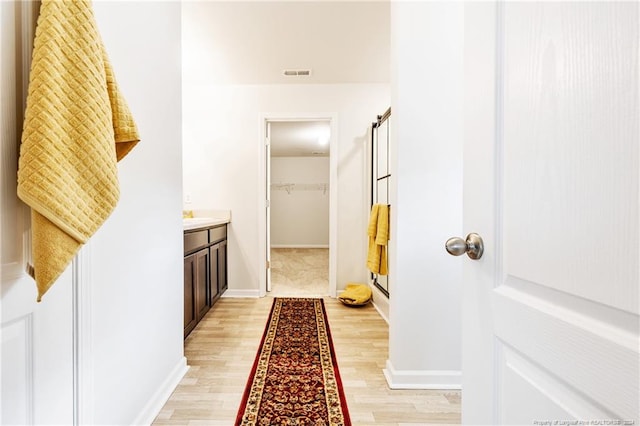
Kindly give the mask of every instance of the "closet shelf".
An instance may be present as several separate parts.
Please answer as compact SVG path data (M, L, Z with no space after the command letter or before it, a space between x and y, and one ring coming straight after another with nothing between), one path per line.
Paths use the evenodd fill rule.
M325 194L329 188L329 183L271 183L271 190L281 191L282 190L286 191L289 195L293 191L323 191L323 194Z

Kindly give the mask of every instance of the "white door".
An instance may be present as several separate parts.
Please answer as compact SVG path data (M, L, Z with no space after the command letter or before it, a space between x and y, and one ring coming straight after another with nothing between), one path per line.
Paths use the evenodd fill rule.
M590 422L569 424L639 424L639 206L639 2L507 2L503 4L471 2L465 5L465 89L464 230L482 235L486 249L481 260L464 259L463 322L463 423L468 424L558 424L563 420L576 419Z
M0 2L0 93L0 139L2 148L0 157L0 192L1 196L0 213L1 259L0 294L1 377L0 404L0 424L28 425L33 424L72 424L74 420L74 367L71 268L65 272L40 303L36 303L37 290L34 281L25 273L26 259L30 246L29 213L16 196L16 173L18 150L34 30L38 9L38 2Z

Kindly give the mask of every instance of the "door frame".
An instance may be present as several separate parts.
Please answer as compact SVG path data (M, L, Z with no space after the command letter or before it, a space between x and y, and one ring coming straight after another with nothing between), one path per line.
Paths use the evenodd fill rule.
M258 247L259 263L259 296L264 297L267 293L267 271L266 267L267 253L267 225L266 214L267 186L266 165L267 157L266 140L267 136L266 131L268 122L309 121L328 121L331 129L330 142L329 169L329 296L335 298L337 294L336 278L337 274L337 182L338 118L337 113L262 113L259 120L259 149L258 198L258 234L259 242ZM265 265L264 273L261 265Z

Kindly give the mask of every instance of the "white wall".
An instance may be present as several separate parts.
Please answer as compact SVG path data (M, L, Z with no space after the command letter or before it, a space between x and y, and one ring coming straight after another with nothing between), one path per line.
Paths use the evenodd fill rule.
M91 285L90 289L93 344L93 415L95 424L128 424L150 422L184 371L183 344L183 295L181 122L181 8L179 2L95 2L94 7L97 21L118 82L138 125L142 141L118 165L122 196L115 211L90 242Z
M271 164L271 247L329 247L329 157L271 157ZM294 184L287 187L275 187L281 189L273 189L273 184Z
M373 120L388 108L390 97L389 86L385 84L299 85L227 85L189 86L186 81L183 87L184 117L183 159L185 195L190 194L192 209L231 209L232 221L229 228L228 269L230 290L259 290L259 276L264 270L264 261L259 259L258 220L263 211L258 195L259 187L261 116L271 114L297 116L307 114L337 113L338 118L338 149L336 153L338 166L338 212L337 237L338 245L337 286L340 290L348 281L362 281L367 279L365 263L368 188L365 170L365 149L369 142L367 130Z
M462 140L463 4L439 2L391 2L392 99L393 123L391 136L394 185L392 200L393 209L390 248L390 281L394 284L390 301L390 353L385 374L392 387L456 388L460 386L461 354L461 327L460 288L462 259L449 256L444 249L444 242L451 236L462 235Z

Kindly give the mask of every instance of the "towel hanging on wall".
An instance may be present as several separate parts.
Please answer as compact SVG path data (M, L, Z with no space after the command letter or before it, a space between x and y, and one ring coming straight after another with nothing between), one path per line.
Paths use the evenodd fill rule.
M32 208L32 226L33 274L36 281L39 301L71 261L73 257L104 222L116 206L119 196L119 187L116 162L124 157L139 141L138 131L127 104L119 91L96 24L90 1L43 0L36 30L18 171L18 196Z
M367 231L369 242L367 260L367 267L372 272L381 275L387 275L387 242L390 238L389 233L389 213L390 207L385 204L373 204Z

